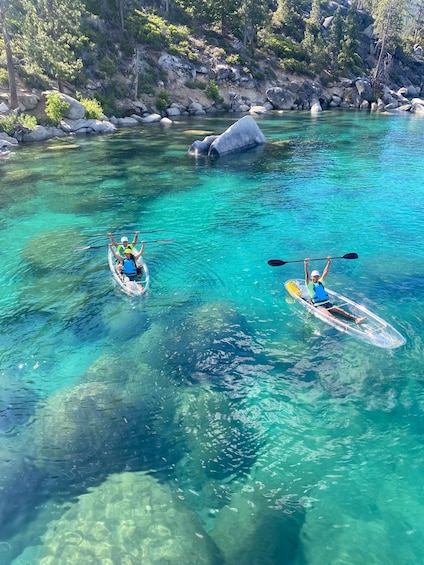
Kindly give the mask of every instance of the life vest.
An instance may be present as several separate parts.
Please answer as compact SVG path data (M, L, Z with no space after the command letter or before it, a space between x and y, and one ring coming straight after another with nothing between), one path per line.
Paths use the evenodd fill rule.
M329 300L329 297L322 283L318 282L317 284L313 283L314 290L314 294L312 295L311 299L314 304L321 303L323 303Z
M124 259L123 264L123 268L122 270L124 274L129 276L138 274L137 273L137 268L135 260L133 258L129 259Z
M129 245L124 246L121 244L120 243L117 247L117 251L119 255L123 256L125 255L124 253L125 249L131 249L133 252L134 250L134 246L131 244L127 244Z

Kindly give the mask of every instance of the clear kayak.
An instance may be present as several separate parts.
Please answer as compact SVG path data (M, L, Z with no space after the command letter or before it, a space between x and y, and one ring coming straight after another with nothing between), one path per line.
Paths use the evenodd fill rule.
M325 287L331 303L358 318L366 317L366 321L358 324L346 318L335 315L331 316L327 314L320 308L315 307L311 301L306 286L305 281L301 279L292 279L285 282L285 288L293 298L315 316L321 320L337 329L363 341L378 347L390 349L400 347L406 343L406 339L392 326L369 310L364 306L353 301Z
M128 277L120 275L116 268L117 262L110 248L108 251L108 263L114 280L124 293L130 296L140 296L146 293L150 283L150 279L148 267L144 260L141 257L137 262L142 268L142 272L137 280L129 280Z

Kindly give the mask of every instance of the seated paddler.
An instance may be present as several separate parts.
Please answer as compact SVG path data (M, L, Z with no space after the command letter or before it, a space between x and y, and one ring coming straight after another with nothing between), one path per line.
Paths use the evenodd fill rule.
M123 277L127 277L131 281L138 280L141 273L141 267L137 263L137 261L141 256L144 250L144 241L141 250L137 253L133 255L132 249L128 248L124 250L124 257L120 256L113 248L112 244L109 244L109 249L110 247L112 253L117 260L116 271Z
M348 312L330 302L328 294L323 284L328 274L332 262L332 258L328 256L327 263L321 276L319 270L314 270L309 274L309 259L304 259L305 282L312 304L316 307L321 309L324 313L330 316L337 314L353 321L357 324L367 321L365 317L356 317Z

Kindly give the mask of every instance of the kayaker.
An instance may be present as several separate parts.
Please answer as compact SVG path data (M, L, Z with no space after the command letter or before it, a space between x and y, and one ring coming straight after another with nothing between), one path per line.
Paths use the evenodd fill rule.
M334 314L338 314L351 320L358 324L365 322L367 318L365 317L356 317L348 312L339 307L334 305L329 301L329 297L325 289L323 282L326 278L331 265L332 257L327 257L329 258L321 276L318 270L314 270L309 274L309 259L304 259L305 281L311 300L315 307L319 308L328 315L335 317Z
M121 242L119 245L111 232L107 234L118 253L122 258L126 249L131 249L133 253L138 253L134 246L137 244L138 238L140 231L136 231L133 240L131 244L129 242L128 237L124 236L121 238Z
M139 252L134 254L131 248L124 249L124 257L120 256L113 248L113 244L109 244L109 247L112 253L118 262L116 266L117 273L122 276L126 276L130 281L137 280L141 274L142 270L142 266L137 264L137 260L140 258L144 251L145 243L143 240L141 249Z

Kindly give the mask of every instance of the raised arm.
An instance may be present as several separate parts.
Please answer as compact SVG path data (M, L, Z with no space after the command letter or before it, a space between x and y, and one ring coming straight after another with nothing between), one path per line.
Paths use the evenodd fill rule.
M133 239L132 244L134 247L137 244L138 238L140 232L138 230L137 233L136 231Z
M116 259L122 262L123 261L123 257L120 256L115 250L112 244L107 245Z
M112 244L116 249L118 245L118 244L115 239L112 233L109 233L107 234Z
M308 285L310 281L309 268L308 263L309 265L309 258L308 258L304 260L305 282L307 286Z
M328 259L327 263L323 271L321 278L323 281L326 277L330 268L331 263L332 259L331 257L326 258Z
M145 242L143 241L142 240L142 245L140 251L134 255L135 260L138 260L142 255L144 251L145 246Z

